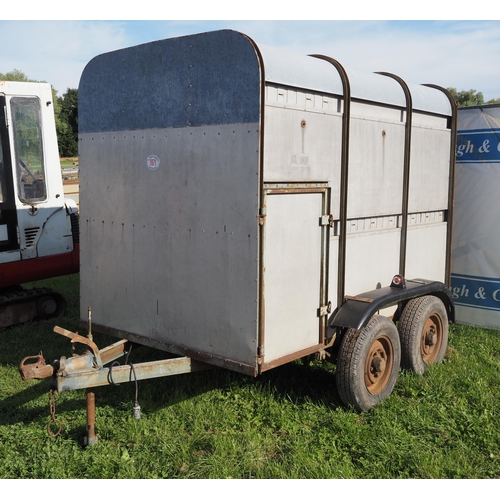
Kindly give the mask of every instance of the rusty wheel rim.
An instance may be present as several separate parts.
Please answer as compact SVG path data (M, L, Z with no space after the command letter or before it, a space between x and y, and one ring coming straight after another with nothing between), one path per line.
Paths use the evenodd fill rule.
M427 364L433 363L437 358L441 349L443 338L443 324L441 318L438 314L432 314L426 321L422 332L421 341L421 353L423 361Z
M375 340L371 346L366 360L365 369L365 384L368 391L373 395L378 395L385 389L391 376L394 359L393 345L387 336L381 336Z

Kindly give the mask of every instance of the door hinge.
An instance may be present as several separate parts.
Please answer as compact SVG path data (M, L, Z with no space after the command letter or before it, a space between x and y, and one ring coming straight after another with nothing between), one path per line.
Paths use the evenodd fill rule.
M257 350L258 364L262 364L262 363L264 356L264 346L262 345L260 345Z
M330 300L327 305L320 306L318 310L318 316L320 317L325 316L331 313L332 309L332 304Z
M325 226L327 225L331 227L335 226L334 225L334 219L332 214L328 214L330 215L322 215L320 219L320 224L321 226Z
M264 225L266 216L267 215L267 211L266 207L262 207L259 211L258 220L259 226L260 226Z

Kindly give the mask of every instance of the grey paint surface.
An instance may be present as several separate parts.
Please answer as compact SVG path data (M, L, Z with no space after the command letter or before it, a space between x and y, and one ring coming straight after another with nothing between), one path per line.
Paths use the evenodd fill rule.
M161 348L248 373L258 373L260 340L270 341L265 364L315 346L319 339L320 272L330 275L326 297L335 300L339 237L340 149L343 103L337 71L328 62L304 56L292 58L262 47L263 67L257 47L246 36L229 30L157 42L96 57L82 75L80 96L81 315L84 321L90 304L95 324L134 335ZM353 295L388 283L397 270L401 228L402 183L405 115L401 87L392 78L349 70L356 102L352 106L348 203L346 291ZM440 201L447 189L449 138L445 117L424 116L414 123L414 163L419 175L410 178L410 199L416 212L412 235L430 227L427 235L441 234L443 222L438 213L430 223L421 214L445 209L428 188L436 185ZM428 252L422 259L433 264L420 266L420 255L409 258L414 276L435 279L442 274L442 248L425 245ZM332 228L322 232L321 196L298 194L302 185L321 183L331 199ZM259 226L259 215L267 210L261 198L264 182L286 183L292 192L270 198L269 227ZM280 294L308 309L303 322L284 310ZM440 99L431 88L418 95L431 98L428 107L445 112ZM321 242L329 241L329 253L321 264ZM297 246L310 238L315 245ZM266 276L265 261L272 263ZM420 276L421 270L433 276ZM426 160L436 156L435 164Z
M258 279L258 184L257 159L258 133L255 125L225 126L174 130L172 137L161 130L150 130L143 133L83 135L81 163L81 306L82 316L90 304L95 323L161 341L166 348L170 344L199 351L246 364L255 364L257 326L256 321ZM148 170L146 160L149 154L156 154L161 162L157 170ZM112 168L109 158L119 162Z

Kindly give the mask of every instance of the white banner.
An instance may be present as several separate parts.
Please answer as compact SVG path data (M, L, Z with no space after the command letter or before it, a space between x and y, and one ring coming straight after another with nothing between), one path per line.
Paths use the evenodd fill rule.
M500 138L500 105L491 105L458 109L458 132L456 156L455 210L454 217L452 263L452 293L455 300L457 322L491 328L500 330Z

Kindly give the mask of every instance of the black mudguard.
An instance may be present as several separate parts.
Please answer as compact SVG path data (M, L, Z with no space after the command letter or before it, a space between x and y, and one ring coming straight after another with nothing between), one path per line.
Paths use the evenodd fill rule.
M401 312L404 304L411 299L426 295L434 295L441 299L444 304L448 314L448 320L452 322L455 320L455 311L453 299L450 291L444 283L436 281L414 280L406 280L406 286L402 288L391 286L381 288L373 290L354 296L346 296L344 302L331 316L329 320L329 326L333 328L350 328L361 329L365 327L374 314L380 310L395 305L399 305L397 315Z

